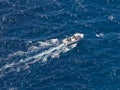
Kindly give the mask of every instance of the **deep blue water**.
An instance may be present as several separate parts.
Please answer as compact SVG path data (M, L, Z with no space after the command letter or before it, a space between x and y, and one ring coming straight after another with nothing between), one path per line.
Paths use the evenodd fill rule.
M0 0L0 90L120 90L120 0ZM34 58L34 56L39 55L46 50L49 51L53 48L57 48L61 43L64 38L71 36L76 33L83 33L85 36L81 41L77 43L77 46L73 48L66 52L65 51L68 47L63 48L63 47L58 50L54 52L46 53L45 56L39 57ZM55 43L51 40L56 41Z

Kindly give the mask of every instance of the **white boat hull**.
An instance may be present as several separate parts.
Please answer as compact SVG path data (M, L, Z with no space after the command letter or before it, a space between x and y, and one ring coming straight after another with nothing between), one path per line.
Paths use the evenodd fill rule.
M63 43L67 46L68 46L77 42L81 40L84 36L84 34L78 33L77 33L72 36L63 40Z

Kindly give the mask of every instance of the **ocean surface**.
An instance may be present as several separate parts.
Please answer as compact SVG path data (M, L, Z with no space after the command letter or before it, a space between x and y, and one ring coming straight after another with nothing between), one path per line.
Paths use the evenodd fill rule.
M120 0L0 0L0 90L120 90ZM71 36L76 33L84 33L84 38L80 41L70 46L65 46L62 42L62 40Z

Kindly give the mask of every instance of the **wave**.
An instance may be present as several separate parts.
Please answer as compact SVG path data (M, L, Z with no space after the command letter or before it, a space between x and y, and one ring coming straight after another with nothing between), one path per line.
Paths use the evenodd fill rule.
M40 62L42 63L47 62L48 58L59 58L60 53L64 53L74 48L74 46L75 48L77 44L74 44L70 46L67 46L63 43L57 39L50 39L52 40L48 40L44 42L40 41L35 42L29 41L25 43L29 44L32 43L32 45L28 47L27 51L19 51L12 54L10 54L7 56L8 57L3 60L7 62L0 68L0 77L5 76L3 75L16 71L14 72L19 72L20 70L24 70L29 68L31 64L35 63Z

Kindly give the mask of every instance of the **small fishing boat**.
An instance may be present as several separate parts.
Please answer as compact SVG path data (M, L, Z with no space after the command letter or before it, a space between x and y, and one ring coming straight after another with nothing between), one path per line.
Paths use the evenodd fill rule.
M67 46L68 46L77 42L83 38L84 36L84 34L78 33L77 33L72 36L68 38L64 39L63 40L62 42Z

